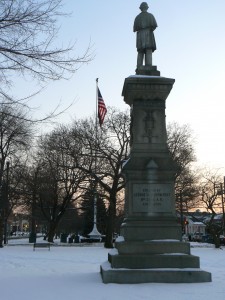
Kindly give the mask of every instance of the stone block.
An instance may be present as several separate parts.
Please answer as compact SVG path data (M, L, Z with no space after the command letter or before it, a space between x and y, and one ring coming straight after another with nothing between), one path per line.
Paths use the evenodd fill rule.
M117 241L116 239L115 246L116 248L120 254L128 254L126 255L135 254L150 254L150 255L154 254L175 253L190 254L190 244L187 242L182 242L174 240L143 241Z
M126 268L116 269L112 268L109 262L105 262L100 266L100 270L103 282L104 283L134 284L141 283L189 283L212 282L211 273L202 270L198 268L189 268L179 269L175 268L169 269L171 268L165 269L166 268L158 269L124 269Z
M108 261L111 263L111 268L117 268L140 269L153 269L158 268L156 269L165 268L199 268L200 266L199 261L199 257L191 255L175 253L171 254L154 254L150 255L146 254L136 254L124 255L113 253L109 253Z

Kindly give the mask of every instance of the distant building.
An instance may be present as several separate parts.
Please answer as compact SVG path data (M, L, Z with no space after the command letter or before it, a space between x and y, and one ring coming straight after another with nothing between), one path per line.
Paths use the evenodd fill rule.
M189 235L193 236L194 235L197 233L202 234L200 235L205 235L206 233L206 225L202 222L193 220L193 218L188 216L186 217L185 232L188 236Z

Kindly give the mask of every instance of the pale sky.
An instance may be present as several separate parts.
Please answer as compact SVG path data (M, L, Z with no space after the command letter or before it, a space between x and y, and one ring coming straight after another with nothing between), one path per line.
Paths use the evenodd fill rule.
M167 100L167 122L175 121L182 125L188 123L192 129L196 138L195 148L199 164L225 169L225 140L224 136L225 86L225 0L219 0L157 0L148 2L149 10L155 17L158 24L155 34L157 49L153 55L153 63L161 72L161 76L176 79L175 84ZM39 115L52 110L60 101L62 109L74 100L74 105L58 120L61 122L70 122L73 117L79 118L89 116L95 112L96 90L96 78L99 78L99 86L106 105L113 106L123 109L130 108L125 104L121 95L125 78L135 74L137 52L135 44L136 37L133 31L134 18L140 13L139 6L142 1L132 0L115 0L111 1L99 0L65 0L64 11L73 12L71 16L63 20L58 38L59 44L76 41L76 52L81 55L86 49L91 40L95 57L93 61L79 69L75 75L69 80L49 84L42 93L34 98L31 102L33 106L39 107ZM22 89L17 89L19 95ZM25 85L21 85L23 92ZM28 90L29 83L24 91Z

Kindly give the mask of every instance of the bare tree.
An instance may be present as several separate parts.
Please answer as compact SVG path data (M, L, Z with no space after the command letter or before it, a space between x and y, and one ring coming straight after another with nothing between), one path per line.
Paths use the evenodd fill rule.
M68 208L73 203L82 197L82 186L85 182L86 178L86 174L77 168L75 162L76 157L74 158L68 155L67 148L67 139L65 138L67 134L67 127L61 126L49 134L42 137L39 142L39 149L37 154L38 168L37 180L38 182L38 200L36 204L39 206L49 226L47 236L49 242L53 242L53 238L54 236L60 221Z
M197 170L186 167L177 178L175 184L175 192L177 196L176 209L179 212L183 211L183 212L187 213L191 210L195 208L196 209L198 208L199 184L199 175L197 171Z
M176 176L177 177L181 174L183 170L196 160L194 148L194 140L192 132L188 124L182 125L177 124L179 123L173 122L168 124L167 129L168 141L167 141L169 149L173 159L177 164L178 168Z
M168 138L168 147L173 159L177 165L177 172L175 176L175 184L176 204L176 208L180 215L180 219L182 226L184 221L183 215L184 211L186 213L197 205L198 189L198 175L192 165L196 160L194 146L194 140L192 131L188 124L182 125L174 122L168 124L167 130Z
M67 79L83 64L93 59L90 43L81 55L74 52L75 44L64 45L56 39L60 28L59 23L60 18L68 15L63 12L63 0L2 0L0 3L0 80L1 84L0 89L0 103L9 105L16 103L29 110L31 109L27 101L42 90L44 84L50 81L63 79ZM19 98L13 91L18 77L24 79L31 77L39 88L30 94L26 94ZM48 121L64 112L57 106L54 110L39 120L33 120L30 116L28 121L39 122Z
M121 173L122 162L128 158L130 137L129 128L130 119L128 114L117 110L113 108L108 108L107 116L101 130L95 131L95 120L91 119L78 123L76 122L71 132L74 141L78 141L82 145L81 160L77 162L77 167L91 176L95 182L97 190L101 197L107 201L107 223L105 247L109 248L113 247L113 243L114 223L115 219L118 194L124 187L124 179ZM71 151L71 155L73 155L73 151Z
M220 236L223 232L224 227L224 224L219 223L215 222L215 217L217 213L221 211L221 206L220 193L218 193L218 190L220 190L220 183L224 181L222 177L217 170L204 169L202 173L201 180L199 184L200 188L200 193L199 202L201 206L209 212L211 213L211 216L209 220L207 220L206 224L206 228L208 232L212 235L215 245L217 249L220 245ZM222 192L224 191L219 191Z
M5 166L6 160L10 158L14 158L17 156L21 156L24 151L26 152L30 145L32 131L32 127L30 123L24 120L26 115L23 110L19 107L15 105L9 105L0 104L0 186L2 181L2 176Z
M76 57L73 53L73 45L66 47L61 46L57 47L55 41L59 27L57 23L57 19L64 14L61 12L62 6L62 0L1 0L0 4L0 69L1 90L2 95L8 94L3 90L3 86L11 86L13 83L12 75L16 73L21 76L30 75L39 81L56 80L63 78L76 71L80 64L89 61L91 57L89 52L90 48L88 47L84 54Z
M24 120L26 115L22 109L16 105L6 105L0 104L0 188L2 191L4 175L7 169L6 167L7 161L11 160L11 166L18 164L19 159L21 161L23 156L25 158L30 145L32 131L32 127L30 123ZM2 224L1 229L3 225L3 219L5 218L3 209L4 205L3 201L5 197L0 197L0 202L1 214L0 221ZM3 234L1 230L0 235L0 246Z

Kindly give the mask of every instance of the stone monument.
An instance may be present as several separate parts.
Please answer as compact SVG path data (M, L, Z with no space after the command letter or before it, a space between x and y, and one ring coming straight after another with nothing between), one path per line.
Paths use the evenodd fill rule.
M157 71L156 66L152 66L152 54L156 49L156 44L154 35L153 31L156 29L157 25L155 18L152 14L147 12L148 8L149 8L147 3L143 2L140 6L141 13L135 18L133 29L134 32L137 32L136 41L136 45L138 53L136 74L149 75L149 71L153 75L160 75L160 71ZM145 66L143 66L143 62L145 62Z
M165 117L165 103L175 81L174 79L162 77L156 67L152 66L152 51L148 52L149 48L155 49L155 41L152 35L157 25L154 17L147 12L148 6L144 1L140 6L141 12L136 18L134 24L134 31L137 31L137 45L141 42L146 48L141 49L137 47L138 55L136 74L125 79L123 90L124 101L131 107L131 146L130 157L123 167L122 171L125 177L125 218L121 227L121 236L115 241L115 248L109 252L108 261L101 265L101 274L104 283L140 283L153 282L176 283L207 282L211 281L211 274L200 269L199 258L190 254L190 243L182 241L181 227L177 220L175 209L174 180L177 167L170 155L167 144L167 137ZM145 65L142 63L145 55ZM138 25L143 24L143 29Z

